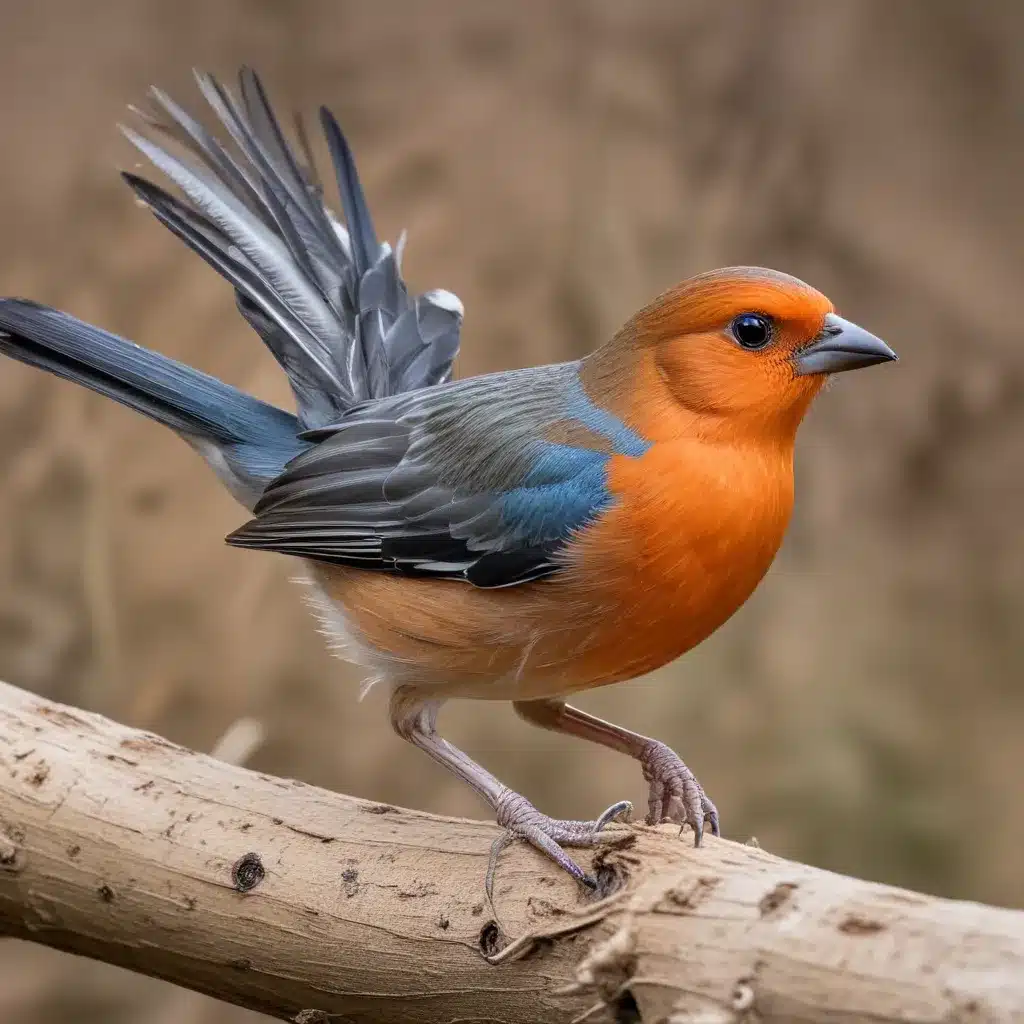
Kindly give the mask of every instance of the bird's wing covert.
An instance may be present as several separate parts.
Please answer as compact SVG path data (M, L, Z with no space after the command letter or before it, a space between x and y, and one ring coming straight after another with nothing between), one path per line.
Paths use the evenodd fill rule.
M606 485L606 464L613 454L640 455L647 445L612 417L592 405L580 386L576 363L489 375L407 394L354 409L339 424L313 433L320 443L297 459L269 486L255 510L256 517L229 538L229 544L263 548L352 567L439 578L461 579L482 587L510 586L552 574L562 568L560 553L573 534L591 522L612 500ZM562 443L554 439L567 422L594 443Z

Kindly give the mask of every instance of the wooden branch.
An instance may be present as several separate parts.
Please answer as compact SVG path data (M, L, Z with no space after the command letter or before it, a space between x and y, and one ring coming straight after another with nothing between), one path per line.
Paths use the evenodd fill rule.
M591 1012L594 1019L704 1024L750 1021L807 1022L1024 1022L1024 913L942 900L852 879L776 858L756 848L710 839L696 851L671 828L624 828L620 846L595 858L604 897L587 900L545 860L518 843L502 855L496 886L499 928L483 900L483 877L495 828L487 823L435 817L333 794L316 788L239 769L142 733L0 684L0 931L122 966L285 1019L311 1024L336 1017L348 1022L449 1021L567 1022Z

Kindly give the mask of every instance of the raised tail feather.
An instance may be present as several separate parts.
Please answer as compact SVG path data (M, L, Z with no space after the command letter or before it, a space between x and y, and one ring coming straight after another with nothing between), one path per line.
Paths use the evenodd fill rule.
M447 381L458 349L463 306L453 294L438 290L411 298L400 275L399 253L377 239L348 144L329 110L320 112L348 229L329 212L311 158L300 162L285 139L257 75L246 67L239 75L240 101L209 74L196 73L200 90L236 145L233 153L160 90L150 90L160 116L139 111L149 128L182 147L192 159L182 159L128 128L124 134L188 197L186 203L132 173L123 176L139 198L160 220L234 286L239 309L267 345L290 378L302 427L309 430L335 422L354 404Z

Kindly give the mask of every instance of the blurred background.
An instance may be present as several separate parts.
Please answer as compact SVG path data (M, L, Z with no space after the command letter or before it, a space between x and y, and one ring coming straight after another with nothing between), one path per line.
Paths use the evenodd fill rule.
M900 365L846 376L821 398L800 435L796 518L773 572L735 619L690 656L651 677L583 697L582 706L664 739L684 754L722 810L727 834L818 865L941 894L1024 908L1024 319L1018 306L1024 255L1019 216L1024 168L1024 6L1016 0L805 0L586 2L160 0L1 3L0 291L51 303L286 405L284 377L235 311L230 288L134 203L115 172L137 160L114 126L154 82L198 112L193 64L229 78L243 61L260 69L283 115L329 103L350 135L381 235L411 232L405 267L413 288L451 288L467 305L460 375L584 355L659 290L697 271L734 263L766 264L806 278L899 351ZM484 815L472 794L389 732L380 692L357 703L358 676L324 651L286 558L228 549L221 539L244 518L204 465L170 433L96 396L7 361L0 368L0 678L208 751L239 717L255 716L268 732L251 765L356 794L446 813ZM0 1018L5 1024L254 1022L256 1017L107 967L0 939ZM622 796L644 803L641 775L627 760L525 726L507 706L457 705L442 717L449 736L553 815L590 816Z

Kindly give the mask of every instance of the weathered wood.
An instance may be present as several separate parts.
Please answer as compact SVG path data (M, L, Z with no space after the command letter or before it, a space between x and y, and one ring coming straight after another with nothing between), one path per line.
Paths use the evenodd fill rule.
M588 899L533 851L517 844L502 855L496 886L497 926L483 897L483 877L495 827L487 823L436 817L356 799L234 767L90 714L0 684L0 931L123 966L286 1019L391 1022L467 1019L518 1022L569 1021L590 1010L623 1020L689 1022L1024 1021L1024 913L948 901L848 878L777 858L759 849L711 839L698 851L668 828L623 828L618 846L597 856L604 898Z

